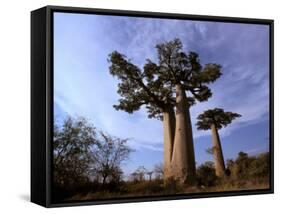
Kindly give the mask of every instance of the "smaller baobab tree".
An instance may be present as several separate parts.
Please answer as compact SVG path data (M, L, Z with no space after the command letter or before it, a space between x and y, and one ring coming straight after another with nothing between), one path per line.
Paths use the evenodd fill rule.
M139 166L136 170L132 175L135 174L137 178L138 181L141 182L145 180L145 176L147 173L147 169L143 166Z
M216 176L221 177L223 177L226 173L225 166L222 149L220 138L218 132L219 129L228 125L236 118L241 117L241 115L237 113L229 112L225 112L223 109L219 108L215 108L206 111L201 114L197 117L197 129L200 130L206 130L211 129L212 133L212 141L213 145L212 152L214 157L215 165Z

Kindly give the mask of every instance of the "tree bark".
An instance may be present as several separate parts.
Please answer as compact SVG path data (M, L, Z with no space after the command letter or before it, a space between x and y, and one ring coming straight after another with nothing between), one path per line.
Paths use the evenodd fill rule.
M174 140L175 132L175 114L174 110L172 106L168 106L164 109L163 114L163 118L164 138L164 178L165 180L171 177L171 171L170 169L171 165L171 161L172 157Z
M179 83L176 87L176 127L174 145L173 153L172 158L171 169L174 177L181 182L186 183L192 185L196 182L196 174L195 159L193 142L192 129L190 117L189 106L186 99L186 95L184 90Z
M212 124L211 127L212 134L213 150L213 154L215 162L215 168L216 174L218 177L222 177L225 176L225 165L222 150L220 139L217 128L216 128L215 124Z

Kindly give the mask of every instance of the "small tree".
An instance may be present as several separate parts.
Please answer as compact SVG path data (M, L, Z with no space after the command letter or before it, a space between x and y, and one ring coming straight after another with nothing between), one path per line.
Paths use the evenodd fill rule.
M138 181L142 181L145 180L145 175L147 174L147 170L144 166L140 166L140 168L139 166L135 172L137 173L138 177Z
M259 178L269 176L270 172L270 156L268 152L267 153L263 153L258 155L251 163L250 168L250 173L249 173L251 177Z
M156 178L159 179L163 179L164 175L164 168L162 163L158 163L160 164L156 164L154 167L154 171L153 169Z
M147 171L146 173L148 176L150 182L152 179L152 174L155 172L151 171Z
M53 148L53 155L54 177L54 183L62 187L66 187L69 189L78 185L80 185L87 180L88 180L90 172L90 165L93 160L92 151L93 147L97 147L96 132L95 128L83 118L79 118L75 119L68 117L70 118L65 119L60 127L56 123L54 127Z
M94 155L95 159L93 167L93 172L98 174L102 179L102 184L110 182L118 183L121 179L123 173L121 169L121 164L130 157L128 156L132 150L126 145L128 139L122 139L110 136L102 132L100 132L101 137L100 137L98 145L98 149L96 150Z
M199 130L206 130L211 129L212 131L213 152L215 163L216 174L219 178L225 175L225 165L223 155L220 138L218 132L219 129L226 126L232 122L235 118L240 117L241 117L241 115L236 113L230 112L224 112L224 110L219 108L214 108L216 109L211 109L204 112L197 117L198 121L196 125Z
M266 178L269 176L270 168L270 157L268 152L259 154L260 155L254 156L249 156L248 154L241 151L241 152L238 153L238 156L235 161L228 162L227 165L233 179L246 180L255 179L253 180Z
M213 162L208 161L201 165L197 168L197 173L198 185L201 186L212 186L216 184L217 179L215 171Z
M129 179L135 183L138 182L139 178L139 176L137 172L134 172L130 174Z

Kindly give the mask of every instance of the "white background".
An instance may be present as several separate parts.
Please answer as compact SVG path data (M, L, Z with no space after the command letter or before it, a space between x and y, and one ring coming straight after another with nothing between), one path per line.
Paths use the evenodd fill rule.
M1 100L0 107L0 181L0 213L39 213L91 213L173 213L177 212L190 213L249 213L275 213L281 208L280 169L280 161L281 157L280 142L281 133L278 129L280 128L280 99L279 92L281 88L280 83L280 69L281 15L278 0L236 0L230 1L220 0L150 0L46 0L1 0L0 25L0 96ZM275 19L275 25L275 134L275 194L268 195L248 196L170 201L107 205L46 209L29 202L30 178L30 54L30 11L46 5L56 5L118 9L151 11L226 16Z

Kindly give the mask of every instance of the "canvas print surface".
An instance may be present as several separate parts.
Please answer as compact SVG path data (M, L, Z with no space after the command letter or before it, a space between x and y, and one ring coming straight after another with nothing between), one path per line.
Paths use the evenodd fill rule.
M52 150L52 200L56 203L78 201L160 196L266 189L270 189L269 118L269 50L269 25L217 22L85 14L55 12L53 21L54 57L54 124Z

